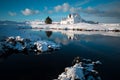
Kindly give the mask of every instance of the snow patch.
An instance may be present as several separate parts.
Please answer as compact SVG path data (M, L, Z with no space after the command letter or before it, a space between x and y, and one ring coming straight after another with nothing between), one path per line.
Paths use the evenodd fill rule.
M12 50L13 52L17 51L18 52L24 52L25 50L35 52L42 52L40 53L45 52L54 51L60 49L60 44L57 44L51 41L40 40L36 41L26 38L22 38L19 36L15 36L17 37L10 36L12 37L8 37L5 41L0 44L2 47L3 52Z
M80 58L77 57L74 59L75 63L73 66L65 68L65 72L61 73L58 77L59 78L54 80L101 80L101 79L97 71L95 70L94 69L95 66L101 64L101 62L100 61L92 62L92 61L88 59L84 59L79 62L78 63L79 60L78 59ZM78 61L76 61L77 59Z

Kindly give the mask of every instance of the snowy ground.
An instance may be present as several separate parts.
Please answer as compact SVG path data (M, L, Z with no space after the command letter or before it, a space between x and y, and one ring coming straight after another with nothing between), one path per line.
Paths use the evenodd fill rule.
M33 28L47 29L54 29L59 30L60 29L64 30L68 29L73 30L88 31L117 31L115 32L120 31L120 24L106 24L102 23L98 24L94 24L82 23L78 23L76 24L28 24Z

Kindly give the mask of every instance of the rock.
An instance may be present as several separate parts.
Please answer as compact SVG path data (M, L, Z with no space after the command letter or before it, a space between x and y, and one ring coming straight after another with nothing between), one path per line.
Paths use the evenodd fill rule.
M65 68L65 72L64 72L59 75L57 80L101 80L100 76L99 76L97 71L95 70L94 69L94 64L95 66L94 62L93 63L90 59L80 59L82 60L78 63L77 61L73 66ZM100 61L96 61L95 63L97 64L102 63ZM78 59L78 58L77 56L74 60Z
M53 51L57 49L60 49L60 45L50 41L40 40L37 41L26 38L25 39L20 37L20 36L15 37L11 36L12 37L9 37L6 39L7 40L1 43L0 44L2 47L1 46L2 50L1 48L2 52L7 52L7 53L12 50L14 54L14 51L16 54L16 50L18 52L24 52L28 51L29 53L29 51L36 52L42 52L40 53L50 51L52 48L52 52Z

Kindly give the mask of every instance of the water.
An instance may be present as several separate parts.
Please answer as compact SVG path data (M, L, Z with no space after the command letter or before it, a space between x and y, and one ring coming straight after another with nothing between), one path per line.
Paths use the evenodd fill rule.
M73 61L74 57L79 56L82 58L86 58L90 59L94 61L99 60L103 63L102 64L98 69L100 75L102 79L103 80L117 80L119 79L120 65L120 38L119 33L107 32L84 32L76 31L54 30L50 30L44 31L46 30L42 30L36 29L38 30L32 29L19 29L15 27L17 26L0 26L0 41L9 36L15 36L30 37L32 36L37 37L41 37L42 40L48 40L53 41L57 43L60 43L62 47L61 48L59 51L51 52L53 53L36 55L34 53L24 54L20 53L12 54L3 59L0 59L0 80L9 80L7 79L14 80L51 80L57 78L59 74L61 74L64 70L64 68L72 65L72 59Z

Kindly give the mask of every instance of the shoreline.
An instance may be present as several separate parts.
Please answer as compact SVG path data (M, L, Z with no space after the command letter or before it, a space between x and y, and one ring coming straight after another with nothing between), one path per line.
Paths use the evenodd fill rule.
M120 32L120 24L93 24L83 23L80 23L76 24L63 24L65 25L61 24L29 24L29 26L33 29L47 29L62 30L70 30L85 31L107 31Z

